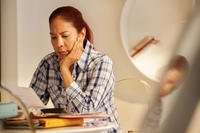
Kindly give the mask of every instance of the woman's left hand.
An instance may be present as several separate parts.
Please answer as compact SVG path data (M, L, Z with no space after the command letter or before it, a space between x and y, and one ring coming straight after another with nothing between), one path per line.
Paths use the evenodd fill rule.
M61 68L62 66L70 68L73 64L79 60L82 54L84 49L83 48L83 41L84 40L80 39L76 41L70 53L62 59L61 58L60 64Z
M71 86L69 85L73 82L73 78L71 73L72 69L73 66L75 62L77 62L80 58L82 54L84 49L83 48L83 40L79 40L76 42L75 43L71 51L68 55L61 59L60 64L60 69L62 77L64 82L64 86L66 87Z

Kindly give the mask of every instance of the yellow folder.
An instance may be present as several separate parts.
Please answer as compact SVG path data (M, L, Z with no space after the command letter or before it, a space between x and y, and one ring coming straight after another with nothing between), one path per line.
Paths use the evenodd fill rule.
M57 127L72 126L76 126L83 125L84 121L83 118L72 118L68 119L64 118L37 118L35 119L39 120L40 126L42 126L44 128L52 128Z

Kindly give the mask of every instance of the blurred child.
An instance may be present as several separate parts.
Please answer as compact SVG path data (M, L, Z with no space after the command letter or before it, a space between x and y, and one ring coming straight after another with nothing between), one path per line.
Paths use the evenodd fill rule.
M169 64L165 73L160 83L160 89L158 94L159 96L148 113L146 118L144 122L144 129L143 127L144 133L156 133L158 130L160 121L162 114L162 98L168 95L173 92L173 91L183 80L188 70L188 62L185 57L184 57L180 55L176 55Z

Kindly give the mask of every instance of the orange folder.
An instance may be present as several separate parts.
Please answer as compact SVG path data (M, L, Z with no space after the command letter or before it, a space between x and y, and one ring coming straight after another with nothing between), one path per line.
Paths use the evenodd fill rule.
M62 127L67 126L76 126L83 125L84 121L83 118L71 118L73 119L69 118L71 119L67 118L68 119L64 118L34 118L34 120L38 120L40 124L41 127L46 128Z

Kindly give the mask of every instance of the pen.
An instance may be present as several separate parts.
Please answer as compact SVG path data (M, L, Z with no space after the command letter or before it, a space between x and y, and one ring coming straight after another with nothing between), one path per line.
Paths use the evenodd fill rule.
M132 50L136 50L143 46L145 42L149 40L149 36L145 36L142 40L137 43L132 49Z
M159 40L158 40L153 37L151 37L147 42L146 39L147 38L146 36L143 40L143 41L140 42L146 41L143 45L140 43L139 43L141 47L140 47L137 49L136 50L132 55L131 53L131 57L134 57L136 55L142 50L150 44L153 43L154 44L158 43Z

